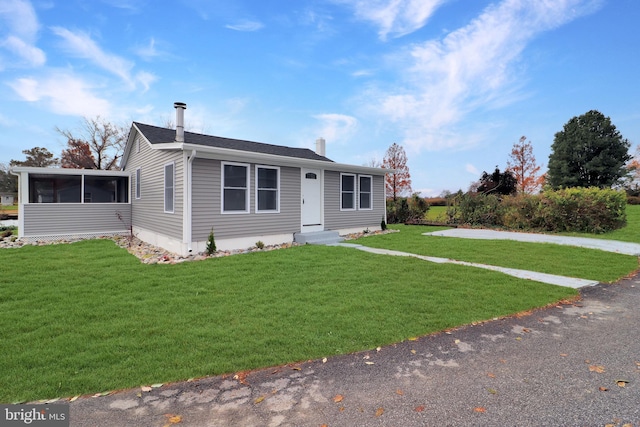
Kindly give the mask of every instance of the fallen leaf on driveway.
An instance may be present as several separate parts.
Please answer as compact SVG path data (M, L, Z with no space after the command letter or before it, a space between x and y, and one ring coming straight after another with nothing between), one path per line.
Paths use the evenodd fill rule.
M365 364L370 365L374 365L375 363L370 361L366 361Z
M141 389L144 392L148 392L152 391L152 387L146 386L142 386Z
M475 412L484 413L486 412L486 408L482 407L475 407L474 410Z
M423 405L421 405L414 408L415 413L416 412L423 412L425 410L425 406Z
M563 357L567 357L568 355L569 354L561 353L560 356Z
M599 387L599 391L604 391L602 392L607 391L608 391L608 388L604 387Z
M333 400L336 403L338 403L342 401L344 397L343 396L343 395L338 394L340 395L336 395Z
M495 378L496 376L496 375L490 372L490 373L487 374L487 376L491 378Z
M618 379L617 381L616 379L616 384L620 387L624 388L624 387L630 382L626 380L622 380Z
M384 413L384 409L381 407L377 409L375 415L376 417L380 417Z
M169 427L167 426L178 424L182 422L182 418L180 415L170 414L165 414L165 417L167 417L169 423L164 426L165 427Z
M399 388L396 392L396 394L400 395L401 396L404 394L402 390L400 389Z
M265 398L265 396L263 395L259 397L253 402L256 404L258 404L262 402Z
M605 371L605 370L604 366L600 365L590 365L589 367L589 371L591 372L604 373Z
M497 391L495 389L489 388L486 390L491 394L497 394Z

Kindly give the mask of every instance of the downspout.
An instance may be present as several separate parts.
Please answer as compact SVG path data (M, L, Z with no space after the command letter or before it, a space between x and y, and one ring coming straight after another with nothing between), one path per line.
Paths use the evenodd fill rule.
M187 163L187 209L186 216L187 228L187 232L188 252L191 253L193 249L192 246L192 170L193 166L192 165L197 153L196 150L192 150L192 151Z
M30 174L26 173L26 180L23 176L23 173L17 172L19 173L14 172L12 168L8 169L11 174L18 177L18 238L24 237L24 205L25 201L28 202L28 185L29 175ZM27 181L26 185L22 185L25 180ZM26 198L24 197L26 194Z

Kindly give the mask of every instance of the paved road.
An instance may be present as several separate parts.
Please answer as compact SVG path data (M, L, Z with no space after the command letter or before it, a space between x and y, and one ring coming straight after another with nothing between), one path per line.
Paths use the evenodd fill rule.
M554 306L523 316L496 320L360 353L313 361L252 372L245 377L222 376L168 385L146 392L136 389L96 398L86 397L71 403L71 426L181 426L474 426L603 426L607 424L640 426L640 275L613 285L599 285L581 289L583 299L578 303Z

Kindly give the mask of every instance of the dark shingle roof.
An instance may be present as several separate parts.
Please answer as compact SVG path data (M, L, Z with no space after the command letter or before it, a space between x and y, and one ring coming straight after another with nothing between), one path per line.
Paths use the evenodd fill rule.
M312 150L304 148L296 148L242 140L199 134L185 131L185 143L213 147L258 153L322 161L333 162L333 161L323 156L318 155ZM137 127L149 141L152 144L170 143L175 142L175 130L134 122Z

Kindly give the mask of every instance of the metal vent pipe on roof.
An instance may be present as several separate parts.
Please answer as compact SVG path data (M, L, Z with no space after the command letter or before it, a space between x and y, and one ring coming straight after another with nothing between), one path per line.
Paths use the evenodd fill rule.
M316 140L316 148L315 152L319 155L324 157L326 154L325 155L326 149L325 150L326 144L326 142L324 138L320 138Z
M175 102L174 107L176 110L176 134L175 141L182 143L184 142L184 111L187 107L186 103L179 102Z

